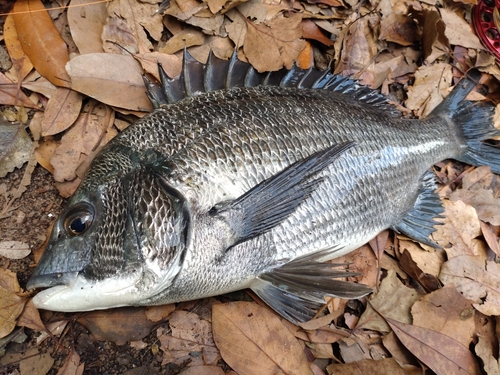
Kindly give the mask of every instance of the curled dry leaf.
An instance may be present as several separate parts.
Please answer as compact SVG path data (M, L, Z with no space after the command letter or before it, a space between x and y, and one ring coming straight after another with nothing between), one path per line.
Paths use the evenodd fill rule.
M202 45L205 40L205 36L202 32L197 29L193 27L188 27L168 40L165 44L158 48L159 52L167 54L172 54L182 50L189 47Z
M312 374L304 353L296 338L290 332L276 315L266 308L250 302L234 302L223 304L213 305L213 329L215 342L220 351L223 358L232 368L240 374L245 375L255 374L262 375L281 373L303 375Z
M481 255L485 256L485 252L484 245L476 239L481 234L480 223L474 208L460 201L453 202L449 201L443 201L443 205L445 209L444 215L445 217L443 225L436 226L437 231L432 234L432 238L440 245L444 248L449 258L464 254L475 255Z
M466 347L469 347L473 337L475 328L474 318L475 312L471 301L463 297L457 290L453 284L449 284L442 288L424 296L413 305L411 310L413 318L413 325L430 329L448 336L454 339Z
M494 349L495 343L490 342L486 337L478 335L478 342L475 347L475 352L478 357L482 360L485 372L489 375L500 375L500 361L495 358L494 354L496 351L495 347Z
M381 282L379 292L373 295L364 313L362 314L358 323L357 328L370 329L382 332L389 332L390 329L386 322L381 316L393 318L406 323L410 324L412 320L410 313L410 308L419 297L416 291L405 286L400 282L395 272L390 270L385 278ZM378 312L373 309L372 306L376 308Z
M480 375L481 372L475 358L467 347L455 340L443 334L424 328L402 323L392 319L387 318L388 323L396 335L406 348L428 367L438 374L461 375Z
M17 322L18 326L26 327L39 332L45 332L47 331L44 324L41 319L38 309L34 305L31 298L24 306L24 308Z
M380 25L381 29L379 39L397 43L404 46L410 46L420 39L420 37L416 23L412 18L405 15L392 12L388 16L388 17L382 20Z
M471 25L460 15L454 10L446 8L440 8L440 13L445 25L446 25L445 34L448 39L450 44L462 46L468 48L480 49L481 50L484 48L476 35L473 31Z
M82 375L84 370L84 363L80 364L80 358L79 354L75 351L74 346L72 346L70 352L67 357L63 365L56 374L59 375Z
M303 38L315 40L327 46L332 47L334 43L330 39L326 37L317 25L311 20L307 19L308 20L302 20L301 24L303 31Z
M139 63L131 56L105 53L99 54L97 53L78 56L71 60L67 65L67 69L72 81L72 89L89 96L103 103L122 108L138 111L148 111L152 110L152 106L145 93L144 83L142 79L142 70Z
M290 70L299 55L306 46L305 41L300 39L302 35L302 29L301 25L302 15L297 13L287 18L283 17L278 17L272 20L262 24L257 24L247 20L247 31L243 48L245 55L254 68L259 72L270 71L276 71L280 69L284 66Z
M86 0L72 0L70 6L67 11L68 22L73 40L81 54L98 53L104 52L102 44L101 36L107 16L106 2L94 2L90 3Z
M79 92L65 88L58 88L52 97L48 101L41 124L41 130L43 136L53 135L62 132L71 126L75 122L79 115L83 100L82 96Z
M452 283L456 285L457 290L467 298L475 302L474 307L485 315L500 315L500 265L492 261L485 261L484 257L467 255L463 255L452 258L443 265L440 276L440 280L445 284Z
M65 65L69 61L69 57L66 44L62 38L49 15L40 0L27 0L23 1L16 1L13 11L15 25L20 42L24 51L38 72L56 86L70 87L70 79L65 69Z
M20 241L0 241L0 256L2 256L11 259L20 259L24 258L29 255L31 251L28 244Z
M9 14L5 20L4 29L4 38L6 46L15 69L17 73L17 81L22 82L23 80L33 68L33 64L31 62L29 58L24 51L20 42L15 25L13 15Z
M0 178L5 177L7 173L11 172L16 168L20 168L29 160L32 144L32 140L26 132L23 124L12 124L5 121L0 121Z

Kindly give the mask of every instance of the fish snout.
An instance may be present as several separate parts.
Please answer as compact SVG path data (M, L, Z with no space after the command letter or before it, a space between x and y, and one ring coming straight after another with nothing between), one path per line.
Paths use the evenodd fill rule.
M64 273L56 273L40 275L35 275L31 277L27 284L27 290L31 291L38 288L44 288L62 285L66 285L69 286L75 282L78 274L78 272L68 272Z

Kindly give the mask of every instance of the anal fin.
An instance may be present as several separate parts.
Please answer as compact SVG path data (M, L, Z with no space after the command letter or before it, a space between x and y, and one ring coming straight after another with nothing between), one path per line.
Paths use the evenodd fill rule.
M303 257L290 262L270 272L260 275L251 289L272 308L282 316L294 323L311 320L324 303L324 296L338 297L351 299L360 298L370 293L372 289L365 285L341 280L334 280L334 278L341 278L354 276L358 274L334 267L346 266L343 264L319 263L308 257Z
M421 184L416 201L413 208L408 212L401 222L394 226L393 229L404 234L421 243L436 248L440 248L440 246L429 238L430 234L436 230L433 226L443 224L434 219L443 217L441 215L444 211L439 195L435 192L436 186L435 175L430 170L421 177Z

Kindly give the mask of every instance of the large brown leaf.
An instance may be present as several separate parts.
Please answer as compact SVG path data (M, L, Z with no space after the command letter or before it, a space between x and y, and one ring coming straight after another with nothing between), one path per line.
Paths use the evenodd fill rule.
M33 68L33 65L28 57L24 51L20 42L15 25L13 15L9 14L5 21L4 28L4 32L5 44L17 73L18 82L22 82L22 81L26 76Z
M107 17L106 2L96 2L90 3L86 0L72 0L67 12L68 22L73 40L78 48L80 54L97 53L104 52L101 37L103 27Z
M468 348L461 344L457 341L443 334L428 329L406 324L387 318L387 321L401 342L422 362L436 373L442 375L479 375L481 372L473 355Z
M53 135L61 132L67 129L75 122L79 115L82 104L82 95L76 91L65 88L58 88L54 95L50 99L47 104L45 112L41 123L43 136Z
M142 72L141 66L132 56L103 53L93 53L79 56L71 60L67 65L67 69L72 81L72 89L78 91L104 103L126 109L138 111L150 111L152 106L146 95L144 83L141 76Z
M260 375L289 374L305 375L312 373L304 353L297 340L276 315L266 308L250 302L232 302L234 303L218 304L213 306L212 313L214 341L219 349L224 360L240 375Z
M69 61L69 57L66 43L65 43L40 0L18 0L15 4L13 10L15 26L23 49L30 59L37 71L56 86L71 87L70 79L65 69L65 64Z

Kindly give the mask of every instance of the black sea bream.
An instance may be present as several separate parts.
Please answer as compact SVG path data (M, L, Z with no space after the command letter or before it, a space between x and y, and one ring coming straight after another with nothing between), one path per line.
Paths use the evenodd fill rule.
M434 246L429 237L442 208L429 167L447 157L475 165L489 165L495 173L500 172L500 151L484 140L500 134L492 125L493 106L464 100L481 76L473 70L425 120L404 119L383 96L347 78L313 70L296 69L263 75L235 58L225 62L212 57L205 66L186 56L181 77L163 82L163 91L148 83L149 96L159 108L118 135L94 158L90 170L55 224L48 245L28 288L46 288L33 299L38 308L63 311L80 311L130 305L154 305L196 299L250 287L275 310L293 322L310 319L327 295L354 299L371 292L366 286L332 279L351 275L343 269L322 263L352 251L389 227L422 242Z

